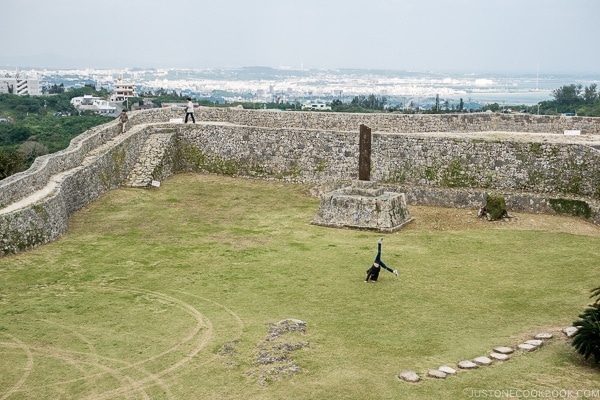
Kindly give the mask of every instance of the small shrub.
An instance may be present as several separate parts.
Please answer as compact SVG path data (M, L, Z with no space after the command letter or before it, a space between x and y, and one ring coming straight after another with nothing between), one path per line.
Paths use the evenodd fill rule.
M508 216L506 203L504 197L500 195L486 195L486 205L480 210L479 215L481 217L485 215L488 220L496 220Z
M574 336L571 344L575 347L576 351L586 359L593 358L598 365L600 362L600 287L592 289L592 298L596 298L595 302L579 316L580 320L575 321L572 325L578 328Z
M558 199L550 199L549 203L553 210L559 213L570 214L577 217L583 217L587 219L591 218L592 211L590 207L587 202L579 200L573 200L560 198Z

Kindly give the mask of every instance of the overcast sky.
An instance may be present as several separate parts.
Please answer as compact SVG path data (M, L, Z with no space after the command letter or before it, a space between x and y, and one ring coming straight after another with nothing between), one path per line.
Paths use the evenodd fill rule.
M360 68L469 73L473 72L520 73L548 73L600 73L600 0L231 0L1 0L2 20L0 27L0 66L26 62L31 66L142 67L178 67L193 68L259 66L303 68Z

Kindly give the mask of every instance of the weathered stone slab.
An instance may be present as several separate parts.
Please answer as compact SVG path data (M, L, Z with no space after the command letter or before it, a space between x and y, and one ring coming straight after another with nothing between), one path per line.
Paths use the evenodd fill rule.
M534 338L537 339L543 340L544 339L551 339L553 338L553 334L549 333L538 333L540 334L536 334Z
M414 371L402 371L398 376L398 378L404 381L415 383L420 381L420 378L418 374Z
M576 333L578 329L575 327L567 327L563 329L563 332L566 336L570 338L571 337Z
M494 360L503 361L507 361L510 357L506 354L499 353L495 352L491 352L493 353L490 353L490 358Z
M540 347L543 345L543 341L538 339L534 339L532 340L528 340L523 343L528 344L533 346Z
M499 346L494 348L494 352L502 354L512 354L514 351L514 349L510 347L503 346Z
M467 360L462 360L464 361L461 361L457 364L460 369L474 369L479 368L479 365L471 361Z
M430 377L438 379L445 379L447 375L445 372L441 371L438 369L433 369L428 371L427 376Z
M517 345L518 349L529 352L533 351L539 348L539 346L535 346L530 344L524 343Z
M482 356L483 357L478 357L474 359L473 360L474 363L483 366L487 366L491 365L493 361L490 358Z
M442 365L444 366L441 366L437 369L447 374L448 375L455 375L457 374L457 370L448 366Z

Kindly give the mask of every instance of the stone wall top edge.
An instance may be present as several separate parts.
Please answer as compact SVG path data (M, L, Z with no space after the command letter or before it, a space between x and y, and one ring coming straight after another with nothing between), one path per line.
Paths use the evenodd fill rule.
M9 204L32 193L45 185L41 178L63 172L74 167L73 163L79 162L91 148L97 147L98 143L91 143L101 135L113 127L114 123L111 122L92 128L86 131L72 139L68 147L54 153L44 155L36 158L30 168L26 170L8 177L0 181L0 204ZM11 186L19 185L20 193L8 190Z

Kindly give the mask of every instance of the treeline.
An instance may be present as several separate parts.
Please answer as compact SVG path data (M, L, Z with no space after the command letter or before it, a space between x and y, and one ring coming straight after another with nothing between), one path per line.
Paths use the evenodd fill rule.
M562 114L571 114L581 116L585 116L600 117L600 97L597 90L597 84L594 83L588 86L578 85L573 84L561 87L551 92L555 100L540 102L539 107L540 113L545 115Z

